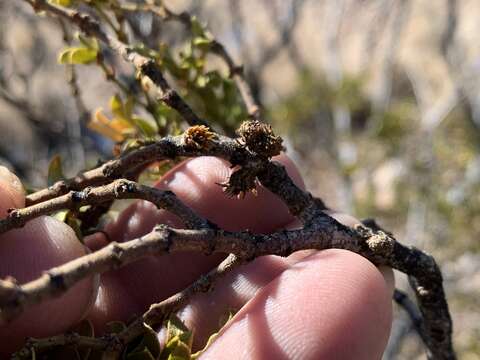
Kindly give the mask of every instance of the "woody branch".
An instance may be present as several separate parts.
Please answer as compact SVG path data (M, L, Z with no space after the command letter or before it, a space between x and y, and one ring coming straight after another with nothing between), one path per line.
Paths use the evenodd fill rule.
M314 249L339 248L353 251L365 257L377 265L388 265L409 275L423 319L420 328L431 359L455 359L451 338L452 324L443 288L440 269L431 256L417 249L402 245L386 232L362 226L351 228L344 226L323 212L324 203L297 187L288 176L284 168L269 159L281 151L281 139L273 135L269 127L257 121L245 123L240 130L240 141L213 134L206 127L196 126L180 137L168 137L124 155L82 175L31 195L27 199L28 208L14 211L1 225L6 229L21 225L33 217L64 207L72 206L79 191L83 194L92 193L90 200L122 198L111 183L136 166L159 160L187 156L214 155L226 159L237 168L225 185L226 193L237 195L254 190L257 181L281 198L288 206L291 213L299 218L304 226L300 230L283 231L267 235L254 235L248 232L228 232L200 219L171 197L177 206L168 205L172 211L179 211L186 220L191 220L191 229L175 229L160 225L144 237L120 244L112 243L103 249L50 270L37 279L19 286L12 278L0 282L0 317L6 321L12 319L26 307L63 293L80 280L98 273L117 268L142 257L153 254L160 255L178 251L193 250L206 253L216 252L233 254L240 261L247 261L266 254L285 256L302 249ZM137 70L156 85L160 99L179 112L189 125L205 124L170 86L154 61L141 55L121 41L106 34L94 20L78 11L54 6L43 0L25 0L35 8L65 19L75 24L85 33L96 38L134 65ZM153 194L144 189L136 192L135 197L146 198L165 206L157 197L159 193ZM164 311L150 313L152 321L164 317ZM188 296L180 296L178 301L186 301ZM197 286L195 291L202 291L203 286ZM98 186L92 190L88 186Z

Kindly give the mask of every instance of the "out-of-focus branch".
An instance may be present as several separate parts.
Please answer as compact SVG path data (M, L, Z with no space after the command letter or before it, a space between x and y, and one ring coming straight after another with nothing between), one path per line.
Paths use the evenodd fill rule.
M353 199L351 177L343 170L350 166L352 161L355 161L357 150L355 143L353 141L351 131L351 114L350 109L346 105L335 102L332 105L332 116L335 140L334 159L339 171L340 183L337 190L339 195L340 203L342 208L349 213L353 213ZM325 2L327 9L325 13L324 30L325 71L326 79L331 88L337 91L341 87L344 77L340 49L340 32L346 6L346 1L341 0Z
M243 66L236 64L229 52L226 50L225 46L209 34L211 43L210 46L210 51L218 56L224 61L227 66L229 71L229 75L234 81L240 93L250 118L254 120L260 120L260 106L256 103L249 85L245 78L244 73ZM192 29L192 17L188 12L176 13L163 4L157 5L149 3L147 4L129 4L119 5L119 8L129 11L147 11L152 13L167 21L178 21L185 25L188 29Z
M440 46L441 53L447 65L448 72L454 86L454 96L458 97L458 102L465 114L466 119L475 131L473 135L476 147L480 149L480 111L475 99L476 94L472 95L468 88L469 73L466 73L468 67L462 65L462 54L457 46L455 37L458 29L458 2L455 0L448 0L446 5L446 26L442 35Z
M263 51L259 60L256 65L256 68L262 69L278 56L278 55L282 50L287 49L290 55L292 60L297 66L300 65L299 55L292 40L294 33L298 23L300 13L306 0L293 0L289 2L286 19L284 21L280 21L281 17L279 13L278 6L274 5L272 6L271 2L267 1L263 1L265 7L269 9L268 13L273 24L279 35L278 41Z
M30 4L37 11L45 10L47 14L56 16L65 19L79 27L85 34L96 38L127 61L132 63L142 76L148 78L156 87L158 94L158 98L170 107L176 110L185 120L190 125L206 125L205 121L199 118L190 107L169 84L163 75L159 67L154 60L141 55L128 45L117 39L109 35L101 29L100 24L88 15L75 10L64 8L50 4L44 0L23 0Z
M418 309L416 305L408 296L408 294L398 289L395 289L393 297L394 301L407 313L411 321L413 326L421 338L426 344L427 339L425 339L424 328L424 321L422 315Z
M409 12L411 4L409 0L402 0L395 3L394 11L391 12L391 26L389 30L387 43L384 51L382 55L382 60L379 68L374 71L378 73L379 85L376 92L373 96L373 105L376 111L384 112L387 108L389 104L392 88L393 69L398 47L400 45L404 27L408 20Z

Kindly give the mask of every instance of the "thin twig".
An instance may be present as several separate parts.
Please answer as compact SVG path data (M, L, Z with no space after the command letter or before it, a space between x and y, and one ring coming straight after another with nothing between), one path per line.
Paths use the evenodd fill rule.
M96 204L100 204L117 199L141 199L149 201L153 203L159 208L165 209L178 216L183 220L187 228L192 228L205 226L206 222L197 215L189 208L184 205L171 191L164 191L139 184L135 182L124 179L120 179L114 181L107 185L96 187L88 187L81 191L71 191L66 194L41 203L35 204L25 208L12 210L5 219L0 220L0 234L11 229L24 226L26 222L42 215L47 215L63 209L77 209L83 206Z
M198 293L204 293L210 291L214 288L216 281L230 271L243 263L236 255L230 254L227 258L222 261L219 265L207 274L202 276L190 286L166 299L156 304L151 305L149 309L140 317L125 329L119 336L120 341L127 344L141 333L143 323L153 326L162 323L169 315L178 311L190 300L192 296Z
M409 298L408 294L398 289L395 289L393 297L394 301L407 313L411 321L413 326L424 343L426 344L426 337L424 333L424 321L422 315L414 302Z
M162 323L171 314L177 311L187 303L194 294L206 292L212 290L217 280L222 277L228 272L242 264L242 263L235 255L231 254L218 265L218 266L183 290L156 304L151 305L147 311L133 322L124 330L118 334L110 334L102 337L96 338L81 336L77 334L67 334L41 339L29 339L23 348L14 354L11 358L18 359L30 359L32 355L33 351L39 352L63 345L74 345L79 348L83 348L99 350L107 350L111 353L120 354L126 344L143 334L145 329L145 324L152 326Z
M209 156L216 156L229 161L234 165L243 165L247 163L258 166L261 160L253 154L245 149L238 141L219 135L211 139L206 143L204 148L199 148L190 145L184 140L188 138L188 129L185 134L172 137L166 137L159 140L152 144L140 148L124 155L117 159L109 161L97 168L85 172L71 179L60 181L47 188L34 193L27 196L26 201L27 206L42 202L67 193L72 190L81 190L88 186L95 186L104 184L116 179L124 177L127 172L143 164L147 164L157 161L182 157Z

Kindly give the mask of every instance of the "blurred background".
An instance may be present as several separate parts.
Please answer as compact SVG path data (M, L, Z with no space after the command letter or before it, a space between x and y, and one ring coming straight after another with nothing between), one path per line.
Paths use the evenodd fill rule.
M187 10L198 17L244 68L255 97L264 108L264 116L284 138L288 153L297 163L311 192L323 198L329 206L362 218L373 217L401 241L424 249L434 255L441 265L454 322L454 340L460 359L480 359L480 349L480 174L480 1L470 0L223 0L187 1L171 0L164 3L177 12ZM62 24L37 16L20 1L0 0L0 163L14 169L30 187L45 187L48 164L54 155L61 154L65 173L70 176L102 159L111 158L114 143L85 126L96 109L109 107L109 100L118 90L118 84L105 80L105 74L95 66L77 66L75 71L57 62L58 53L72 40ZM176 49L181 49L189 35L181 25L160 20L149 13L133 13L127 19L132 33L150 47L158 48L160 39ZM396 309L396 318L384 359L424 359L425 355L408 318L400 309ZM191 101L193 107L209 118L218 118L226 128L233 127L246 116L238 105L226 107L223 112L200 105L202 97ZM130 67L106 52L103 57L117 68L117 80L130 90L135 88L135 77ZM397 287L407 289L406 279L397 273ZM210 65L225 72L218 60L207 58ZM81 96L71 96L77 86Z

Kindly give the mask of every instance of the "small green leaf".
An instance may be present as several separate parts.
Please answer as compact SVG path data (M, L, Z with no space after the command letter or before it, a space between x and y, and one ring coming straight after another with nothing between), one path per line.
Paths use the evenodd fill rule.
M203 75L199 75L196 79L195 82L197 87L204 88L206 86L207 86L209 79L208 77Z
M193 334L176 315L172 314L169 318L167 324L167 339L166 344L160 356L160 360L190 360L191 350L193 339Z
M77 32L76 37L86 48L98 51L99 49L99 45L97 39L93 37L87 37L81 34L82 33L78 33Z
M63 173L62 164L60 155L55 155L50 162L48 169L47 182L47 186L51 186L56 182L65 179L65 177Z
M192 43L193 41L193 45L201 48L205 50L207 50L210 46L212 44L212 40L206 37L200 36L196 36L198 37L193 38Z
M116 116L121 118L125 118L125 113L123 104L121 99L119 95L117 94L116 94L110 98L110 102L109 102L112 113Z
M67 212L68 214L69 210L63 210L59 211L53 215L54 218L61 222L65 222L67 217Z
M96 61L98 51L94 49L83 47L72 47L64 50L59 54L58 61L61 64L88 64Z
M129 96L131 97L128 97L123 106L124 106L124 111L125 115L129 118L131 117L133 112L133 108L135 104L135 99L133 96Z
M204 37L205 33L204 27L202 25L199 21L195 16L192 16L190 20L191 26L191 31L195 38L196 37Z
M157 334L150 326L144 323L145 333L143 340L144 345L148 348L149 352L156 358L158 357L161 351L160 344L158 339Z
M145 119L135 116L133 116L132 119L135 124L145 136L149 137L153 137L158 134L158 129L157 125L154 121Z
M50 3L56 5L60 6L67 7L71 6L73 4L73 0L49 0Z
M129 344L130 348L126 353L127 354L126 359L129 360L144 360L157 359L160 354L161 348L158 340L157 333L148 325L144 323L144 333L141 337L136 340L134 340L132 344Z
M81 231L81 221L77 218L77 214L74 212L70 210L60 210L53 215L53 217L59 221L63 222L70 226L75 232L75 233L80 241L83 242L83 235Z

